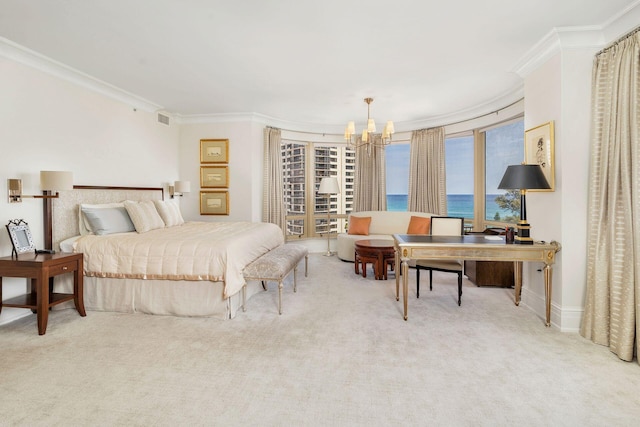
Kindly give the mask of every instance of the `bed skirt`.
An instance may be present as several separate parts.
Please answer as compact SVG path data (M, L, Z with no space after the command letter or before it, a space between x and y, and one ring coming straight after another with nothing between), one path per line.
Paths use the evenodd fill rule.
M230 319L234 317L242 305L242 292L237 293L228 298L223 298L223 283L206 281L177 281L101 278L84 276L84 304L86 310L165 315L192 317L211 317L221 319ZM73 288L72 275L56 276L55 292L71 293ZM246 301L253 295L263 290L259 281L251 281L247 283ZM60 308L73 308L73 301L59 305Z

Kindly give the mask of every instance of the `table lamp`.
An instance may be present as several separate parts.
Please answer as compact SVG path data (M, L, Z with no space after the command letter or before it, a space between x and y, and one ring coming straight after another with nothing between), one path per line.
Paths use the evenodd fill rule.
M533 244L533 240L530 236L530 224L527 223L526 212L526 190L535 189L550 189L550 185L544 175L542 168L537 164L523 164L519 165L509 165L497 189L516 189L520 190L521 199L520 214L520 220L517 225L517 234L514 243L519 244Z
M333 177L323 177L320 183L318 191L319 194L325 194L327 198L327 233L326 231L327 239L327 252L324 256L332 256L330 249L330 196L334 194L339 194L340 192L339 186L337 178Z

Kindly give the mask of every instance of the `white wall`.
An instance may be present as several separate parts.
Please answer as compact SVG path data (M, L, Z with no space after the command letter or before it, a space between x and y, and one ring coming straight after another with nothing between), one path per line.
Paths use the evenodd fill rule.
M261 221L263 153L263 131L264 125L250 120L213 123L181 123L180 142L180 179L191 181L191 193L182 197L181 204L183 215L186 220L212 221ZM229 139L229 216L222 216L200 215L200 139Z
M37 246L43 248L42 201L27 198L21 203L8 204L6 178L23 178L24 194L40 194L39 170L68 170L74 172L74 183L80 185L110 185L159 186L178 178L178 127L159 124L155 113L136 111L131 106L11 60L0 58L0 170L0 224L6 224L9 219L22 218L28 222ZM3 280L3 300L24 293L26 286L25 279L7 279ZM30 314L29 310L5 308L0 314L0 324L26 314ZM8 256L11 252L11 244L6 231L0 231L0 256Z
M561 118L561 54L556 54L532 73L525 78L525 129L529 129L554 120L555 134L555 192L527 192L527 217L532 228L531 236L536 240L550 241L555 240L563 244L563 239L561 227L563 186L562 161L562 147L564 142L561 136L562 123ZM544 274L539 271L545 264L525 263L523 271L523 280L522 303L537 312L540 316L544 317L545 307ZM552 315L552 322L558 326L558 308L561 304L561 290L563 284L561 278L562 261L565 251L563 250L557 257L552 277L553 285L552 301L554 308Z
M598 50L634 28L640 20L640 3L636 3L634 7L602 29L560 30L546 41L549 45L541 44L539 57L522 68L525 72L525 129L553 120L555 124L555 167L556 189L554 193L527 193L528 220L532 225L532 235L537 240L558 240L562 246L554 267L552 305L552 324L564 331L578 331L581 322L586 291L587 245L587 212L590 152L591 100L591 82L594 57ZM542 266L531 265L525 268L523 303L544 317L544 298L543 275L536 270ZM551 56L547 53L551 51L557 52Z
M578 330L581 319L586 283L586 237L590 115L591 75L594 47L563 49L525 78L525 129L553 120L555 125L555 192L530 192L527 196L528 216L533 228L532 235L538 240L557 240L562 244L562 250L558 255L554 266L552 300L552 322L563 330ZM533 264L525 268L526 289L523 295L523 302L542 315L544 311L544 299L543 274L537 270L542 266Z
M591 100L591 79L594 57L596 50L593 46L580 49L567 49L562 52L562 104L561 127L558 132L562 142L560 153L562 160L560 172L562 177L561 220L562 242L562 264L567 267L562 270L561 304L563 308L561 324L564 329L578 330L582 316L586 291L587 247L587 210L590 154Z

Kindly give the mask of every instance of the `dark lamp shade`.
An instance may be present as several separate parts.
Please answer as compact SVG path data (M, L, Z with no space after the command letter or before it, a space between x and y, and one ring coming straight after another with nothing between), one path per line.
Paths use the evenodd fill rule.
M546 179L540 165L534 164L523 164L519 165L509 165L497 189L518 189L522 190L533 189L550 189L550 185Z

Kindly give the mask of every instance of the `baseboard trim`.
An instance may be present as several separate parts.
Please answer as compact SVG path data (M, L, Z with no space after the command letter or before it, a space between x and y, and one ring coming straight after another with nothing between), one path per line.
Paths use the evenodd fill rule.
M8 324L33 314L30 310L18 309L7 308L3 307L2 312L2 316L0 316L0 326Z
M582 307L559 306L552 301L551 308L551 327L564 332L579 332L581 322L584 310ZM546 307L544 295L539 295L524 287L521 296L521 304L528 308L538 315L541 319L545 320Z

